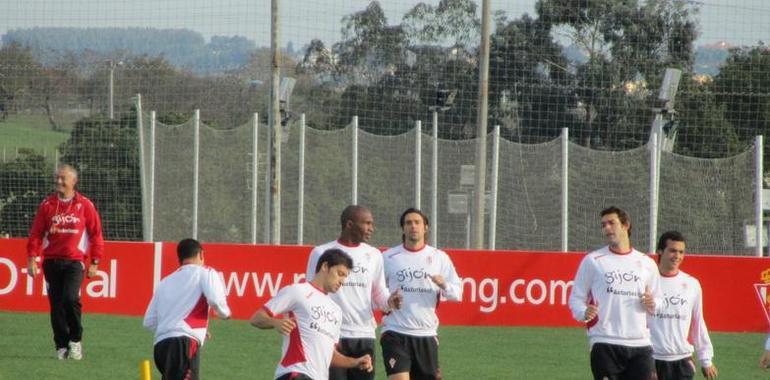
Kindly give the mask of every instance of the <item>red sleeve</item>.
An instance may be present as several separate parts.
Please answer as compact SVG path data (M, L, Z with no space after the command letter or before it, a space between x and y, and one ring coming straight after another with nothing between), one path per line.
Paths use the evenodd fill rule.
M28 257L35 257L41 254L42 241L47 231L47 218L48 220L46 209L47 203L45 199L39 206L31 227L30 227L27 245L27 253Z
M86 230L88 230L90 255L91 259L100 259L103 255L104 242L100 217L93 203L88 201L86 211L87 215L86 220Z

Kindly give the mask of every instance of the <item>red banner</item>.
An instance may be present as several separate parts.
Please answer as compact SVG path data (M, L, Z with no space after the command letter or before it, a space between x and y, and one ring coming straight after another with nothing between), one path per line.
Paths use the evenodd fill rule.
M450 255L463 281L463 302L442 302L438 311L441 323L448 325L550 326L581 326L571 318L567 301L576 269L583 255L575 253L449 250ZM307 257L312 247L300 246L264 246L205 243L204 248L205 263L221 272L228 292L228 301L237 319L246 319L282 287L303 280ZM770 284L770 262L762 258L688 255L681 269L700 279L704 294L704 311L709 328L714 331L768 331L763 302L757 302L757 283ZM179 268L174 243L159 243L159 257L155 262L154 243L106 242L105 255L98 278L85 281L83 287L84 311L133 315L142 315L151 296L156 272L162 277ZM0 239L0 310L48 311L48 304L43 292L43 276L31 280L26 274L25 239Z
M131 315L143 315L153 290L153 245L146 243L120 242L107 242L105 249L106 254L99 266L98 275L91 279L85 278L81 290L81 300L84 312L92 312ZM26 239L0 239L0 310L27 311L48 311L49 307L46 295L44 277L42 273L33 279L27 273Z

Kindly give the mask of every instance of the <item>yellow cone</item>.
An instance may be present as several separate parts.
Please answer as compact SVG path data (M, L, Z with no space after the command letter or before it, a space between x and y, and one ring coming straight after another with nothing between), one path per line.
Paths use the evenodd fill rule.
M140 376L141 380L152 380L151 375L150 361L148 360L143 360L140 364Z

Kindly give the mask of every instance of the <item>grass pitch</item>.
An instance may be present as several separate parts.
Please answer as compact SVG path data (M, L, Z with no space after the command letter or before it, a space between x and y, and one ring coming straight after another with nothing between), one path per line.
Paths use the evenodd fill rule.
M141 327L141 318L90 314L84 314L84 359L80 361L59 361L54 358L52 335L47 314L0 312L0 379L139 379L139 363L145 359L152 359L152 335ZM583 330L578 328L535 328L463 327L447 326L440 329L440 362L445 379L591 379L588 359L587 339ZM253 328L244 321L221 321L213 319L210 326L211 339L206 342L202 352L201 377L205 379L271 379L280 355L280 336L274 331L264 331ZM720 379L767 379L770 374L759 369L757 363L764 344L764 334L711 333L716 353L715 362L720 372ZM386 379L379 351L376 361L377 380ZM161 379L153 364L153 379Z

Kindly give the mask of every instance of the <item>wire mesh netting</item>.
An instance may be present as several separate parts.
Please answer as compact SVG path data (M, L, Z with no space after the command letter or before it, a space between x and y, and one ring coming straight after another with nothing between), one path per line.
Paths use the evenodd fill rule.
M499 124L501 137L497 248L554 250L560 247L560 134L569 128L569 249L584 250L602 243L595 216L606 203L624 204L634 218L634 243L646 247L649 233L649 155L645 155L654 115L667 108L662 130L673 143L674 155L662 154L658 229L685 229L693 250L718 253L749 253L745 231L754 224L755 187L752 183L754 137L770 132L770 52L763 41L770 31L770 3L761 0L517 1L492 0L489 54L489 129ZM157 111L153 239L174 240L192 232L192 112L201 110L198 232L205 241L251 241L256 219L258 241L265 242L268 146L265 122L269 113L271 81L271 8L268 0L181 1L40 0L8 3L0 15L0 233L24 237L39 200L50 190L50 172L58 162L72 163L82 171L81 189L102 210L108 239L140 240L147 237L149 166L137 135L137 94L141 94L144 140L149 139L149 110ZM473 165L477 132L482 2L473 0L369 1L284 0L277 5L281 76L297 80L281 107L288 137L282 144L281 233L284 243L328 241L337 234L339 211L352 200L352 118L359 118L358 202L372 206L378 227L373 243L386 246L398 240L397 218L403 208L415 205L415 123L421 120L427 133L433 111L439 110L439 186L435 224L440 245L463 247L467 244L467 214L449 208L473 194L460 180L463 165ZM300 232L298 181L299 163L297 117L307 115L304 216ZM431 134L422 134L420 204L430 212ZM682 70L675 99L659 99L666 68ZM260 113L258 166L253 169L253 113ZM251 192L254 169L259 179L256 206ZM716 228L711 216L731 224Z

